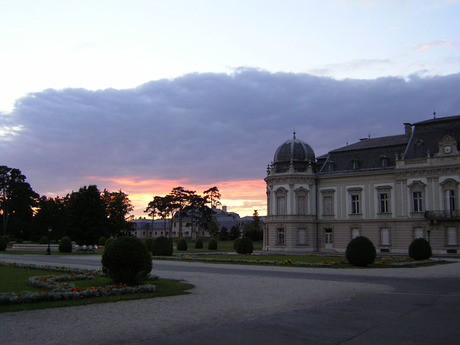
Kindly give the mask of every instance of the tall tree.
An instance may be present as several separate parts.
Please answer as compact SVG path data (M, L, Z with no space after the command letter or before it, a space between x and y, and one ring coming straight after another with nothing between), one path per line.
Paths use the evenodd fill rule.
M59 197L51 198L44 196L39 198L36 212L34 216L34 232L32 238L34 240L38 240L42 235L50 236L54 239L59 239L66 235L67 221L68 220L66 208L68 197L61 198ZM51 234L47 233L50 227L52 230Z
M104 190L102 194L102 199L105 203L107 218L108 226L107 235L115 237L124 236L129 236L131 232L130 223L128 222L129 214L133 209L133 207L129 199L127 194L126 194L120 190L116 192L111 192Z
M32 228L33 208L36 204L39 195L31 188L30 184L26 182L26 178L19 169L13 168L6 166L0 166L0 207L2 214L2 234L12 236L18 238L30 238Z
M217 206L221 205L220 199L221 197L221 195L217 186L214 186L203 192L208 198L209 202L210 202L211 208L217 208Z
M69 223L69 236L80 244L96 244L98 240L101 236L108 236L107 225L108 227L106 205L97 186L93 185L81 187L78 192L74 192L70 194L68 205Z
M179 237L182 237L182 231L183 225L182 218L184 209L187 205L195 193L194 191L187 190L180 186L172 189L169 195L170 195L172 200L172 204L177 213L179 217Z

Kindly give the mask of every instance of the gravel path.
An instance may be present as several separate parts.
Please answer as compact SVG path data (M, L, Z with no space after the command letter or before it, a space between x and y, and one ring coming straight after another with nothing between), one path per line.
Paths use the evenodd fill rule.
M392 286L360 281L347 280L344 276L375 277L382 276L400 278L460 277L460 263L411 269L338 270L324 269L305 269L281 267L231 266L234 272L229 274L177 271L177 266L184 264L175 262L161 262L161 270L154 269L153 273L165 278L182 279L196 286L189 295L105 304L9 313L0 314L0 332L3 344L124 344L145 341L163 335L176 334L207 327L231 323L332 302L346 300L359 295L379 294L393 291ZM239 270L249 269L267 274L242 275ZM199 269L210 266L198 263L189 263L190 268ZM278 278L276 274L292 273L292 277ZM212 265L213 269L220 268L224 271L229 265ZM328 274L323 278L317 278L317 274ZM328 276L336 278L328 280Z

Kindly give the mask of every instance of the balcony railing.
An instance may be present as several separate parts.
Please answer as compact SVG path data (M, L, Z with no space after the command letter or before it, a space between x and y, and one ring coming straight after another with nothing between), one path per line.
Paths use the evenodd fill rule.
M426 211L424 214L425 219L432 220L460 220L460 210L435 210L433 211Z

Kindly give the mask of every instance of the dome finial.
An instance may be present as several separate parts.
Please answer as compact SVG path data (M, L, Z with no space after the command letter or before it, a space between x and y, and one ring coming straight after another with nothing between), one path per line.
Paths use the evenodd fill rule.
M296 132L294 128L293 135L293 139L296 139Z

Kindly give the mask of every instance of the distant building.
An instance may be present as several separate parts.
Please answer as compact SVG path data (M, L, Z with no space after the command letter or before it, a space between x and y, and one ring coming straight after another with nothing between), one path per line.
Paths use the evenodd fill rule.
M365 138L353 144L333 150L323 156L316 158L313 149L306 143L294 137L279 146L274 155L274 160L267 170L267 216L264 222L264 249L270 251L299 252L344 252L351 238L361 235L369 237L380 253L407 253L409 245L415 238L422 237L430 241L434 254L456 254L460 249L459 243L460 215L458 198L460 190L460 116L428 120L412 124L405 124L405 134L375 138Z
M166 219L166 224L164 219L155 219L155 220L143 218L137 219L130 221L132 228L132 232L137 238L142 238L166 236L175 238L180 236L179 227L180 229L179 212L176 212L172 219ZM223 206L222 209L213 208L214 216L219 228L226 227L229 231L233 226L237 226L241 231L246 222L252 221L252 217L247 217L241 218L236 212L228 212L226 206ZM197 217L192 217L191 211L187 212L182 212L182 237L210 237L210 233L198 225Z

